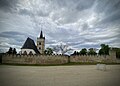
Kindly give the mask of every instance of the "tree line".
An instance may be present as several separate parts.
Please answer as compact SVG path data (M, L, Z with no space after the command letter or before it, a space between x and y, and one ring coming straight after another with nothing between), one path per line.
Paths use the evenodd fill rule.
M73 51L75 52L70 55L98 55L96 54L101 55L109 55L109 51L110 49L109 45L103 44L100 45L101 47L98 52L97 54L96 50L98 49L93 48L89 48L88 50L85 48L84 48L79 51ZM52 55L55 51L56 55L60 50L62 53L62 55L65 55L65 53L71 50L73 50L67 46L69 45L65 45L61 44L60 45L54 46L51 48L49 47L45 49L44 54L47 55ZM10 54L17 54L17 52L15 48L10 47L8 51L5 53ZM119 58L120 58L120 48L111 48L116 51L116 57Z
M75 52L71 55L98 55L96 54L103 55L109 55L109 48L110 50L109 45L103 44L100 45L101 47L98 53L97 53L95 48L89 48L88 50L85 48L81 49L81 51L73 51Z
M65 45L61 44L59 47L58 45L51 48L46 48L45 53L45 54L50 55L54 54L53 53L53 51L57 53L57 52L61 51L62 52L62 56L63 55L67 52L71 50L73 50L69 48L69 50L67 45ZM74 53L70 55L96 55L97 53L95 48L91 48L87 50L88 49L85 48L81 49L81 51L74 51ZM101 55L109 55L109 48L110 50L109 45L103 44L101 44L101 49L100 49L98 54Z

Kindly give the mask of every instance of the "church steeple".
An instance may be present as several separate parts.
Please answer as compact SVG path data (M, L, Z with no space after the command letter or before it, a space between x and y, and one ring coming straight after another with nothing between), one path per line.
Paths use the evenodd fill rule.
M40 53L40 54L44 54L45 46L45 36L44 38L43 33L41 29L40 35L37 39L37 48Z
M45 39L45 37L43 37L43 33L41 29L40 38Z
M43 34L41 29L40 38L43 38Z

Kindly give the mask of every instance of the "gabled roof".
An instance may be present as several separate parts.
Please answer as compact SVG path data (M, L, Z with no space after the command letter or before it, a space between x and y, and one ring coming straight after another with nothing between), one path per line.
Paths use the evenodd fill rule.
M28 37L21 49L32 49L37 53L35 54L39 54L40 53L37 48L34 42L31 38Z

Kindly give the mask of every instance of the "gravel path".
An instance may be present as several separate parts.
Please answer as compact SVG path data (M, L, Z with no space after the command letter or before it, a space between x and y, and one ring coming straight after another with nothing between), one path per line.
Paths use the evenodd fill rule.
M120 65L107 65L107 70L105 71L98 70L96 69L96 65L90 65L72 66L16 66L0 65L0 86L120 86Z

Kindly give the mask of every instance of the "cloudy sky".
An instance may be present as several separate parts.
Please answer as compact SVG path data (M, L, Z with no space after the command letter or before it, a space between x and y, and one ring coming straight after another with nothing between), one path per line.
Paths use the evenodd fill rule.
M0 0L0 52L4 52L10 47L14 47L18 49L19 51L27 38L27 37L31 37L36 43L36 38L39 36L41 27L43 31L46 38L46 47L59 44L62 42L68 45L72 48L76 50L78 50L85 47L85 48L89 48L91 47L95 48L99 48L102 43L108 44L111 46L116 47L120 47L120 0Z

